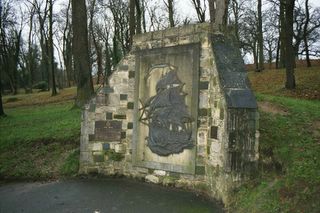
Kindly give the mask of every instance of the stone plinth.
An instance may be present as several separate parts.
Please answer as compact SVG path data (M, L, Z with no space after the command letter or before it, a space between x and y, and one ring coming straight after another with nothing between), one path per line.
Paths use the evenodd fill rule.
M92 99L83 112L81 139L80 172L87 173L96 172L107 175L119 174L131 177L144 178L150 182L179 187L185 187L205 192L215 198L220 199L227 205L233 189L238 186L255 170L258 157L258 118L257 105L253 94L250 89L240 52L232 38L213 31L209 24L192 25L139 35L135 36L132 50L119 64L109 80L109 86L98 91L96 97Z

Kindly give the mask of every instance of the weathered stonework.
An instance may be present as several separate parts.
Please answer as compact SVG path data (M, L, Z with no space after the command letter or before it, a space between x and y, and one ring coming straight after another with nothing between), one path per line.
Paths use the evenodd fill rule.
M249 87L245 69L239 51L231 38L214 31L209 24L199 24L169 29L164 31L152 32L135 36L132 50L119 64L109 80L108 87L100 89L97 94L85 108L82 115L81 136L80 173L99 173L107 175L123 175L136 178L142 178L149 182L158 183L168 186L184 187L205 192L217 199L221 200L227 205L232 195L232 190L243 182L255 169L258 157L258 115L256 101ZM145 141L136 136L142 131L139 127L139 111L140 105L138 92L139 88L139 78L141 74L140 63L148 59L148 55L142 54L159 54L158 60L162 62L168 62L167 52L174 52L179 49L186 51L193 51L192 56L194 61L192 71L196 69L197 73L193 78L194 84L185 100L189 101L194 121L192 125L196 128L193 132L194 147L180 154L175 154L165 157L159 157L151 154L146 162L139 155L144 155ZM179 65L187 62L175 62L183 59L178 56L171 62ZM197 102L191 101L190 96L196 97ZM186 85L192 83L188 79L183 77L187 81ZM161 55L162 50L166 53Z

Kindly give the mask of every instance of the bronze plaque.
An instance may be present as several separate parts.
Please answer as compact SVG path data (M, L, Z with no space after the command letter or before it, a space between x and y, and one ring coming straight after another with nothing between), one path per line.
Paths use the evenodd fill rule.
M114 121L96 121L95 126L95 140L108 141L119 141L121 140L121 136L122 122L113 120Z

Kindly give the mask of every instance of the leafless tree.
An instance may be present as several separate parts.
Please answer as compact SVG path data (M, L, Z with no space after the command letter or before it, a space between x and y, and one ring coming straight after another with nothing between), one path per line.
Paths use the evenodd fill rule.
M20 21L21 22L17 22L17 17L15 16L15 12L13 6L10 1L4 1L4 3L2 6L1 27L0 31L1 41L0 39L1 45L1 50L0 54L1 60L0 59L1 66L1 70L5 73L10 85L12 93L15 95L18 91L18 72L17 67L19 62L21 46L22 38L21 39L23 23L22 17Z
M191 0L191 2L195 9L197 14L198 21L201 23L205 22L206 6L206 4L204 0L203 2L200 0Z
M215 23L216 9L216 3L217 5L216 1L218 0L208 0L209 5L210 21L211 23Z
M3 56L3 48L0 48L0 66L0 117L2 117L6 116L6 115L3 108L2 95L2 75L1 71L2 71L4 67L3 66L4 61ZM3 33L3 24L2 19L3 21L2 10L2 0L0 0L0 31L1 41L2 41ZM2 42L0 43L3 44Z
M262 0L258 0L258 9L257 7L258 15L258 28L257 26L258 32L258 52L259 50L258 59L258 70L256 71L260 71L264 70L264 52L263 45L264 39L263 41L263 37L262 14Z
M93 85L91 75L91 71L89 55L88 36L86 5L85 0L72 0L72 18L73 40L73 48L74 66L77 73L78 78L77 85L77 91L76 106L82 107L90 99L93 94Z
M72 86L75 83L76 79L76 75L75 77L72 61L72 28L70 20L70 16L71 0L69 0L67 6L65 10L65 24L63 30L63 48L62 52L63 56L64 66L66 72L67 78L67 83L68 87Z
M294 68L294 50L292 42L293 38L293 16L294 10L295 0L286 0L285 10L286 28L286 80L285 87L288 89L294 89L296 85L295 81Z
M50 67L49 68L51 75L52 94L52 96L54 96L58 94L57 92L56 83L55 69L54 62L54 52L53 33L53 0L48 0L49 10L48 19L49 17L49 32L48 36L49 50L49 63Z
M225 28L226 24L227 26L228 16L228 10L229 0L218 0L220 1L214 0L209 0L209 4L210 18L211 22L215 24L221 28L219 29ZM211 1L213 2L210 2Z
M174 0L163 0L164 4L165 4L168 11L169 22L170 26L169 24L170 27L175 27L174 14Z
M306 1L297 1L296 4L294 12L294 34L293 34L295 42L293 44L295 57L297 58L303 53L305 53L307 64L308 68L309 67L311 66L310 57L309 38L316 30L320 28L320 13L318 12L319 8L314 10L310 10L308 0L304 0Z
M135 33L136 29L136 14L135 16L136 5L135 0L129 0L129 23L130 39L130 46L131 46L133 41L133 37Z

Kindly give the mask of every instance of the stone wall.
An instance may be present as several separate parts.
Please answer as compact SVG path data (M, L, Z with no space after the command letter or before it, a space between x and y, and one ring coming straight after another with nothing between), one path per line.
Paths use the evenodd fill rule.
M207 23L206 24L192 25L139 35L135 37L132 51L120 62L115 71L109 79L109 86L101 89L85 108L82 118L81 129L80 173L98 173L106 175L120 175L144 179L150 182L179 187L185 187L205 192L217 199L221 200L227 205L229 201L232 189L240 184L255 168L258 157L258 134L257 130L258 118L256 102L254 97L250 90L240 53L232 39L213 31ZM193 152L195 156L189 160L194 160L192 172L181 172L144 166L136 163L134 157L137 151L134 147L141 141L134 141L138 123L137 118L139 111L136 89L136 83L138 78L137 57L140 51L166 48L171 47L179 47L190 44L198 45L199 49L199 77L197 83L196 126L195 138Z

